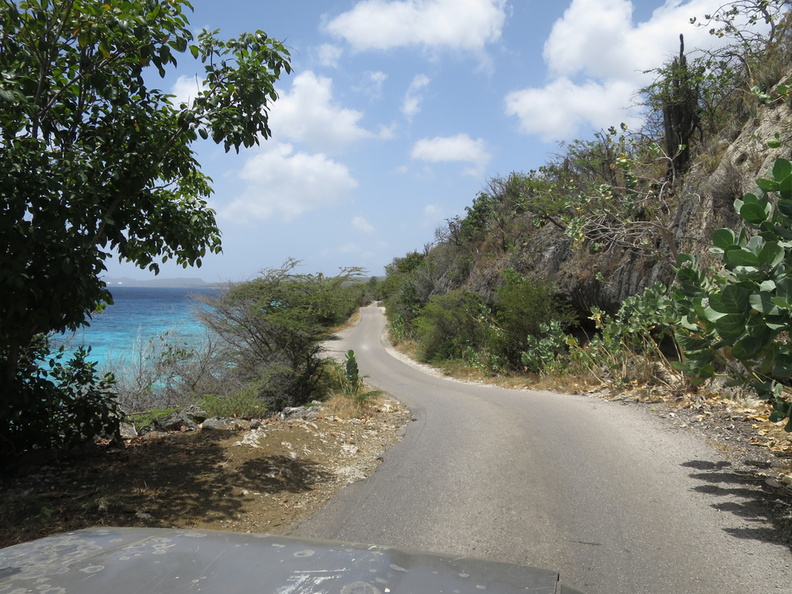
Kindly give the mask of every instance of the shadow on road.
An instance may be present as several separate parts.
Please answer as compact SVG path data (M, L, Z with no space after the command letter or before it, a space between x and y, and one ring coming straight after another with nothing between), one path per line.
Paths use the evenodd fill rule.
M737 538L757 540L780 545L792 550L792 498L765 483L765 477L758 476L749 470L741 470L734 468L730 462L723 461L717 462L694 460L681 465L698 471L688 476L702 483L693 490L722 499L711 504L717 510L730 513L741 519L746 526L738 528L725 528L725 532Z

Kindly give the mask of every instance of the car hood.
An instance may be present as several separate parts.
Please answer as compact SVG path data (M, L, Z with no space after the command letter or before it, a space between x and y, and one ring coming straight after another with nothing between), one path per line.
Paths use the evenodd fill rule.
M558 594L575 592L560 586L557 572L517 565L462 557L453 557L389 548L268 535L243 534L217 531L137 528L93 528L51 536L0 550L0 591L90 594L231 593L265 592L279 594L308 594L327 593L354 594L466 592Z

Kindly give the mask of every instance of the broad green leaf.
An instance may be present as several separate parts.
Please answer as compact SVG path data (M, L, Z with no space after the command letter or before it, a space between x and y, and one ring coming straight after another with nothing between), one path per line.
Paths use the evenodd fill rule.
M727 313L745 313L751 308L749 300L751 295L751 290L739 285L729 285L720 293L721 303L725 309L718 310ZM712 302L712 298L710 298L710 307L715 308Z
M763 350L768 344L768 340L764 337L744 336L733 345L732 352L733 356L740 360L747 360L753 358Z
M792 176L789 176L781 181L778 192L782 199L788 199L792 198Z
M774 267L783 262L785 255L784 250L775 242L766 242L759 252L758 257L760 266L765 266Z
M788 160L779 158L774 163L772 172L774 180L781 181L792 175L792 164Z
M788 217L792 217L792 199L781 199L777 204L778 211L784 215Z
M760 204L751 202L753 203L746 203L740 208L739 213L742 218L748 222L754 224L759 224L767 220L769 213L767 207Z
M792 278L787 277L783 277L776 280L776 297L780 298L788 302L792 303Z
M729 344L734 344L739 338L745 334L746 324L746 320L744 315L736 314L729 314L718 319L715 323L715 327L720 337Z
M769 314L764 317L764 324L773 331L775 332L792 329L790 326L790 319L789 315L779 308L780 310L777 315Z
M772 292L776 290L776 285L775 281L771 280L764 280L759 286L760 291Z
M733 246L737 243L737 238L734 232L730 229L723 228L715 231L712 238L714 245L723 250Z
M772 302L773 296L771 293L763 291L759 293L754 293L750 295L750 306L755 310L765 315L775 315L779 313L778 307Z
M777 296L771 298L771 302L778 307L787 310L792 310L792 305L787 299Z
M757 179L756 184L759 188L767 192L777 192L780 186L779 182L774 180L764 179Z
M724 253L724 260L729 267L746 266L758 267L760 263L758 256L749 250L741 248L732 247L732 249L727 249Z
M700 330L699 326L695 322L695 316L692 320L689 315L685 315L680 318L679 324L685 329L691 331L696 331Z
M704 307L701 312L701 317L710 322L715 322L721 318L728 314L714 309L711 307Z

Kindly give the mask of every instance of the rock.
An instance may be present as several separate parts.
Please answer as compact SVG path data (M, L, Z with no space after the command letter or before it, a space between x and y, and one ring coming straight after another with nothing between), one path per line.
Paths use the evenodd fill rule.
M138 433L134 425L130 423L125 422L121 422L119 426L119 432L122 439L129 440L138 437Z
M250 422L242 419L213 417L205 420L200 426L202 430L224 430L231 431L246 430L250 429Z
M297 419L308 420L317 420L319 417L319 411L317 407L313 406L303 406L299 407L287 407L276 414L277 420L293 420Z
M209 416L199 405L192 404L184 408L182 412L196 423L199 424L206 420Z
M193 431L199 428L198 424L193 419L186 411L181 411L179 412L174 412L163 420L158 422L159 427L167 431Z

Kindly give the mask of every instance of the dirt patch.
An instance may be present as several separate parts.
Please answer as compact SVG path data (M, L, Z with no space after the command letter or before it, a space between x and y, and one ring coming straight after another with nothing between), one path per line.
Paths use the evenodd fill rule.
M356 411L356 417L336 405L322 408L316 420L265 421L259 429L244 431L205 431L174 433L155 439L137 438L122 450L103 448L19 467L0 478L0 548L51 534L93 526L131 526L214 529L257 533L286 534L297 524L314 513L334 494L347 485L374 472L386 449L401 439L402 428L410 419L409 411L395 400L379 396Z

